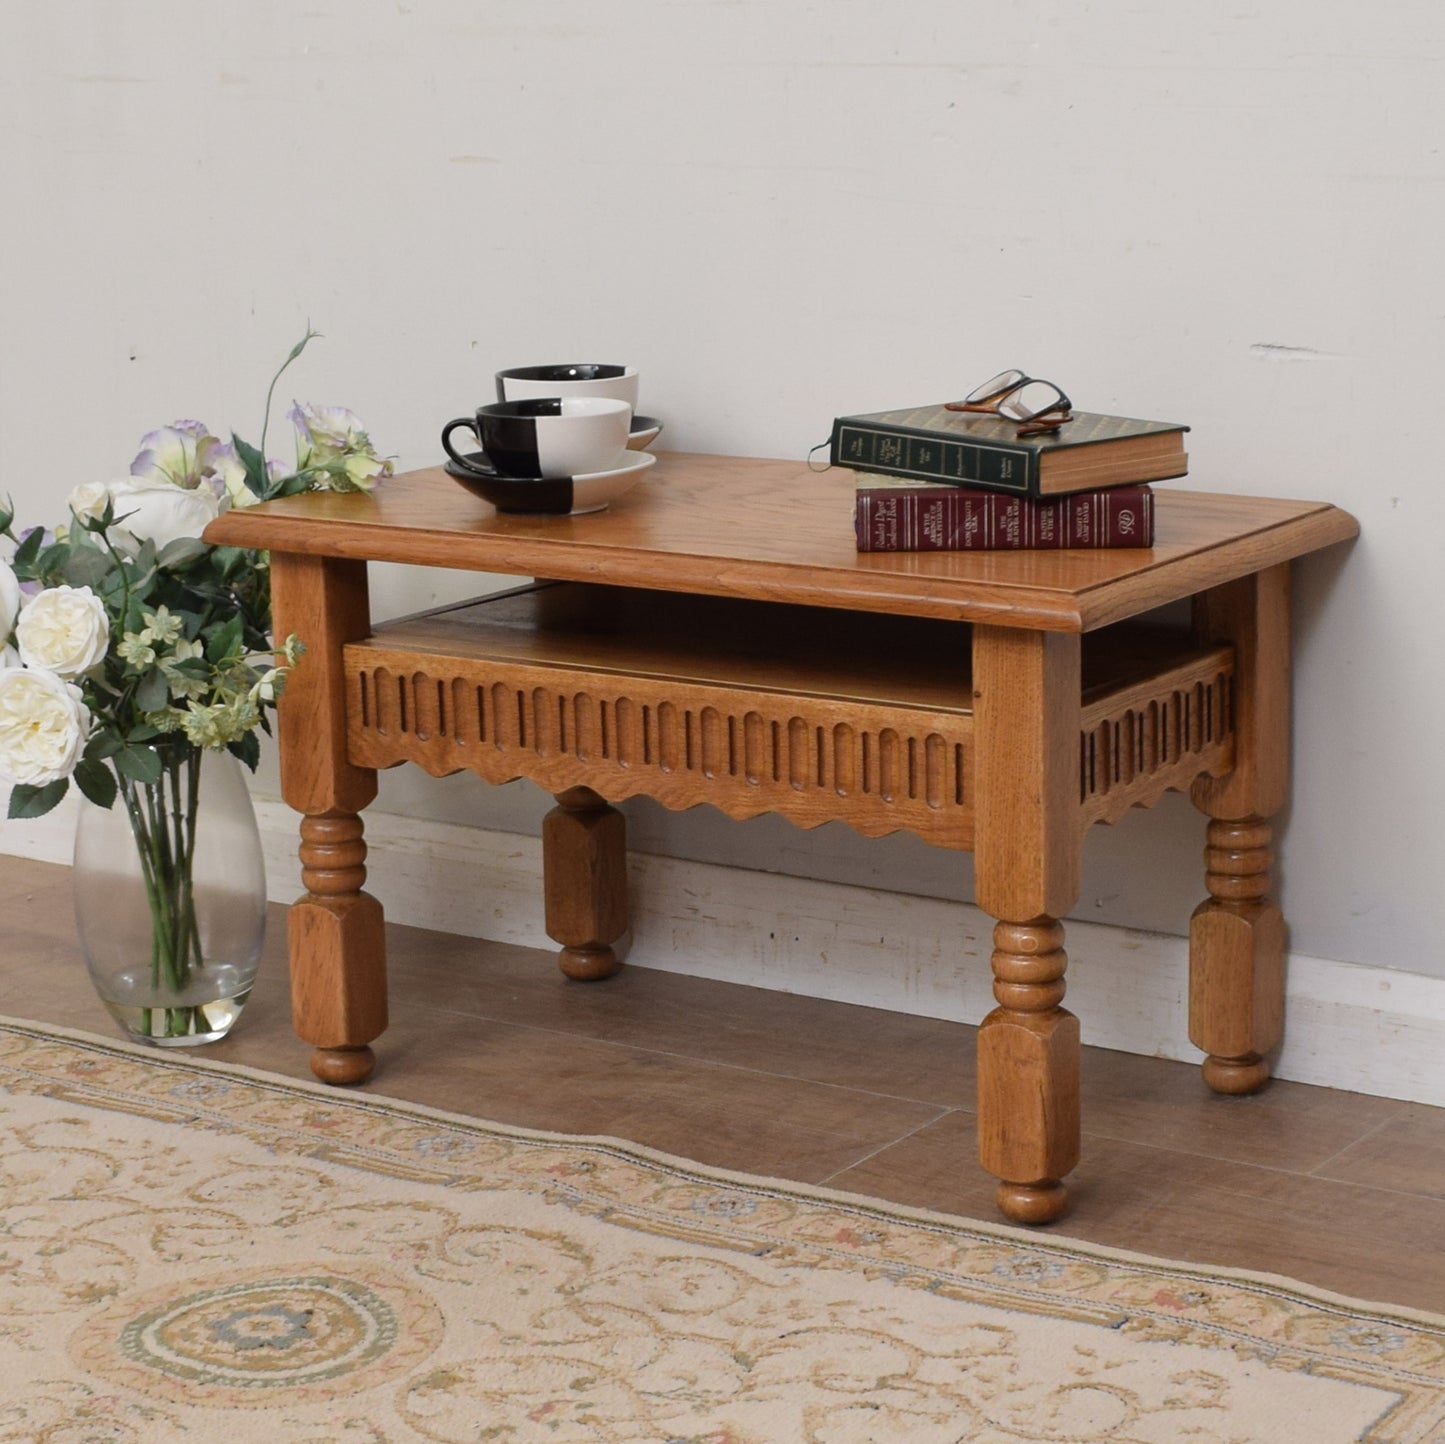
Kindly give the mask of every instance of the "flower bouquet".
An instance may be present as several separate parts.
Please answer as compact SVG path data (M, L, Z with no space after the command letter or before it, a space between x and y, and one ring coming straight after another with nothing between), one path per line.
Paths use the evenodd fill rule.
M294 465L266 459L266 422L257 448L233 434L225 443L197 421L180 421L146 435L126 477L76 486L63 524L16 530L12 506L0 506L0 533L15 547L8 563L0 560L0 780L11 785L9 817L36 818L59 804L73 781L93 808L83 811L77 843L77 914L87 960L106 1006L137 1036L156 1042L200 1042L222 1035L243 1006L259 955L265 896L257 841L253 868L235 852L247 842L239 833L218 848L222 893L250 874L252 897L210 928L197 870L204 845L202 759L227 754L254 770L268 716L301 649L295 636L273 642L266 554L203 543L203 528L225 509L309 490L368 490L391 471L352 412L297 404L290 410L296 445ZM92 849L92 862L110 877L99 904L82 894L83 837L92 811L122 814L142 903L143 941L126 941L114 884L121 866L112 840ZM275 373L265 402L268 420L276 382L316 333L308 331ZM255 825L243 787L239 793L254 838ZM217 950L252 955L216 958Z

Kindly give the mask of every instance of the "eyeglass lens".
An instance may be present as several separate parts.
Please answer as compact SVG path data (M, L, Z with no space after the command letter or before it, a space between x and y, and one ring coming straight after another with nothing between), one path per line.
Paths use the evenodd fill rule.
M975 404L990 400L1028 380L1024 372L1016 369L1010 369L999 373L970 393L965 399L965 404Z
M998 403L997 410L1001 415L1018 422L1028 421L1054 410L1067 407L1069 403L1059 388L1050 382L1030 380L1015 389Z

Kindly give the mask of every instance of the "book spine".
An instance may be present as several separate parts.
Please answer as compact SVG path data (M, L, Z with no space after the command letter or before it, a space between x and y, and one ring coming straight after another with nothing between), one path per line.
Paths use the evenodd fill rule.
M858 487L856 492L855 525L858 551L1016 550L1080 548L1142 548L1154 545L1154 509L1152 488L1140 485L1100 489L1043 501L955 487Z
M1027 495L1037 495L1039 480L1038 454L1032 450L991 443L944 438L900 428L841 418L836 421L831 439L830 458L832 465L926 481L941 481Z

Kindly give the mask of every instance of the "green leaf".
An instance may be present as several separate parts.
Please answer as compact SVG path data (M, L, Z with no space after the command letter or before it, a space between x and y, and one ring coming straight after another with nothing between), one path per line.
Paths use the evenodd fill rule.
M113 805L118 791L118 784L111 770L99 761L85 759L78 764L73 775L76 782L84 796L97 806L108 809Z
M206 555L209 549L199 538L178 538L167 544L157 557L158 566L174 570L178 570Z
M69 555L65 560L62 570L67 583L77 587L86 586L103 593L103 585L112 572L112 563L109 555L91 548L82 548L78 546L71 548Z
M36 571L41 574L49 574L64 567L70 553L70 548L66 543L56 542L44 548L36 560Z
M126 740L131 743L138 743L150 740L162 734L162 729L147 723L142 723L130 729L126 735Z
M152 748L141 746L127 746L115 755L114 764L120 773L133 781L150 785L160 780L162 773L162 764L159 754Z
M219 546L212 549L212 560L215 568L221 577L229 579L244 566L249 554L245 549L233 547Z
M12 567L22 579L31 579L34 574L33 570L44 540L43 528L36 527L32 529L19 545L12 559Z
M35 818L48 813L61 801L68 790L70 780L63 778L43 786L20 784L14 785L9 799L8 818L12 820Z
M88 741L84 751L84 757L89 760L101 760L115 755L123 745L122 740L108 728L95 731Z
M268 482L266 460L262 452L232 432L232 444L244 468L246 486L255 495L262 498L266 493Z
M142 712L158 712L165 708L169 700L169 685L164 674L158 666L151 666L137 688L135 696L137 705Z
M227 750L244 763L250 771L256 772L260 757L260 743L254 731L248 731L241 737L227 744Z
M283 479L277 486L272 495L283 497L302 493L311 490L313 486L313 473L309 471L303 471Z
M225 623L213 631L206 644L205 651L206 658L213 664L221 664L239 650L242 636L242 618L238 615L232 615Z

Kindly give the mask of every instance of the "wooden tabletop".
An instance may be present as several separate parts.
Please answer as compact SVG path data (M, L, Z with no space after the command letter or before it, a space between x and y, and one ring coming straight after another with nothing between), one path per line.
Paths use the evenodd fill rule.
M838 469L813 473L804 462L662 452L636 488L601 512L572 517L502 516L436 467L387 478L371 493L310 493L229 512L207 527L205 539L212 543L334 557L363 559L945 618L1056 631L1088 631L1355 536L1359 527L1350 515L1326 503L1156 488L1156 545L1150 549L902 553L857 552L852 524L854 473Z

